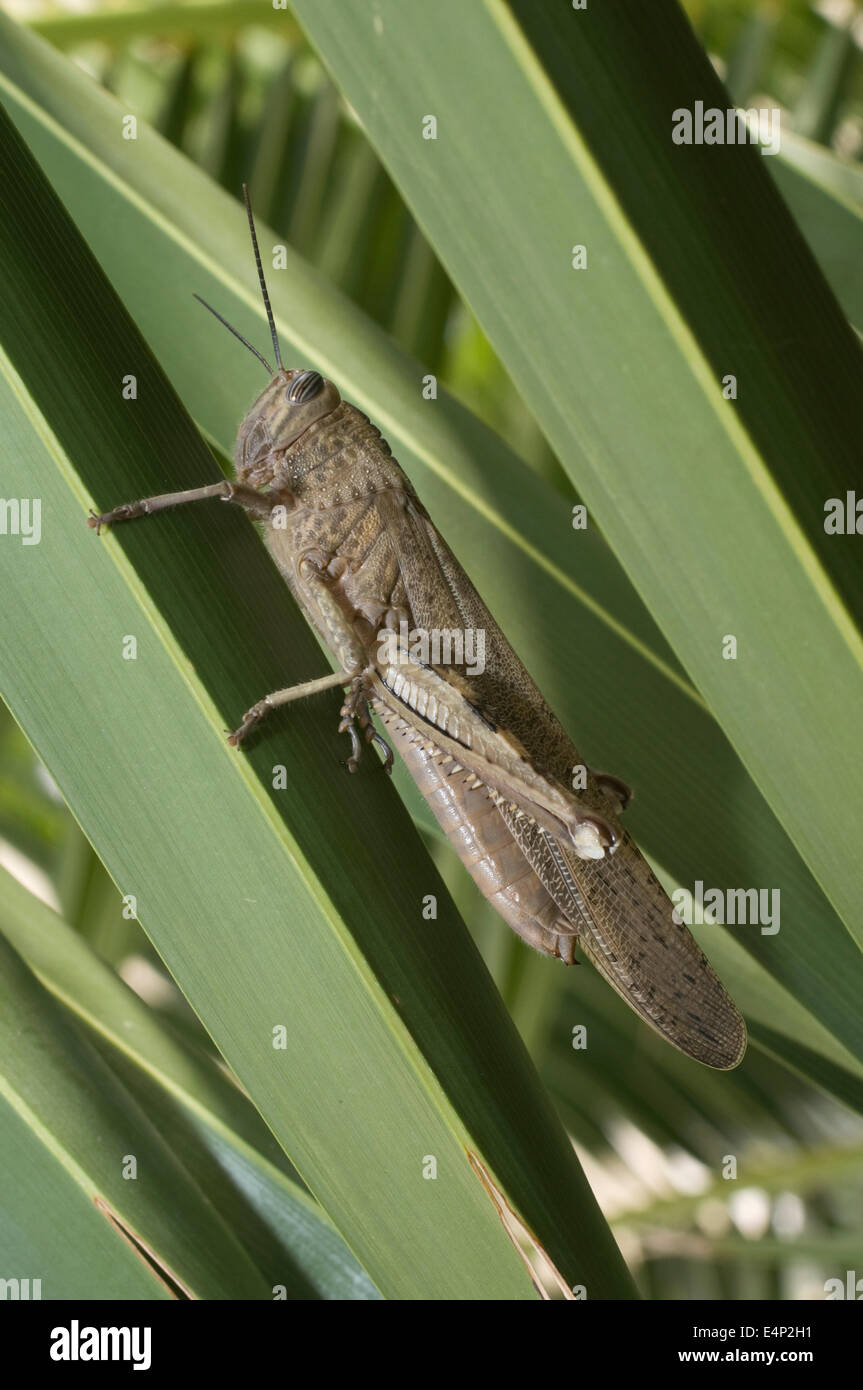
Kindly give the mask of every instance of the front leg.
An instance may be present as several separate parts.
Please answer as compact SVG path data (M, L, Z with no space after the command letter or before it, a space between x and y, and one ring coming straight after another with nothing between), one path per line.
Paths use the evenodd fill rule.
M237 747L248 734L268 713L284 704L307 697L327 689L350 684L354 678L350 671L340 671L333 674L270 693L252 707L244 716L241 726L228 736L228 743Z
M355 771L362 748L356 725L367 740L377 742L385 755L385 771L390 772L393 760L392 750L372 724L367 703L368 673L366 652L332 587L332 581L320 563L308 554L300 557L296 571L301 591L298 596L307 615L311 617L331 650L343 666L338 673L278 691L266 696L248 711L239 729L229 736L228 742L237 747L250 731L274 708L337 685L350 686L350 691L340 711L339 732L347 732L351 738L352 750L347 765L349 771Z
M88 518L88 525L99 533L103 525L110 525L141 518L171 507L209 499L217 499L238 504L259 520L269 519L273 504L267 496L245 485L229 480L224 480L209 486L155 496L122 505L109 512L98 515L92 512Z

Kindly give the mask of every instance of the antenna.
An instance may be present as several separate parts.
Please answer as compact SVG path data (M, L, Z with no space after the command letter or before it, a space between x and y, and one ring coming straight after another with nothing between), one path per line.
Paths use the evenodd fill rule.
M278 338L274 318L271 307L260 255L251 205L247 185L243 183L242 188L248 216L249 225L261 290L271 332L276 361L280 372L284 370L282 363Z
M260 360L272 378L274 372L270 365L260 352L245 338L219 313L206 301L199 295L193 292L193 297L207 309L245 346Z

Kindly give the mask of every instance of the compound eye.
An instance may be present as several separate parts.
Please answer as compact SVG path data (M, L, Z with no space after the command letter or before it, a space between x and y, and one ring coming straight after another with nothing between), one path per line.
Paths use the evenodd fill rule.
M315 397L323 388L323 378L318 372L311 370L303 370L291 382L286 392L286 399L291 403L303 403Z

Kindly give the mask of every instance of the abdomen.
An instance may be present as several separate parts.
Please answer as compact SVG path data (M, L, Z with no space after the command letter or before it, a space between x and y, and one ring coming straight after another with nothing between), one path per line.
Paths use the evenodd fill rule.
M574 962L575 933L561 929L561 913L517 845L485 787L471 787L464 772L448 775L441 758L427 748L427 740L394 711L375 698L373 706L395 751L401 756L441 828L485 897L516 933L535 949L570 963Z

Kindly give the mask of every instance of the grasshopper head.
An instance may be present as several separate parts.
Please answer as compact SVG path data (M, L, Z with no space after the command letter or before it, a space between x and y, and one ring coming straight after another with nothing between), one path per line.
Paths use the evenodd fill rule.
M278 462L275 456L290 447L312 426L335 409L342 399L335 385L314 370L284 369L277 373L249 410L240 427L235 448L235 463L238 480L257 487L264 486L272 481Z
M194 296L237 338L250 350L271 375L270 383L253 404L242 422L235 447L235 466L238 480L256 487L264 486L273 481L278 465L278 456L296 442L307 430L339 405L341 398L335 385L313 370L283 368L279 341L263 270L247 186L242 185L262 299L266 313L276 360L276 374L267 359L215 309L198 295Z

